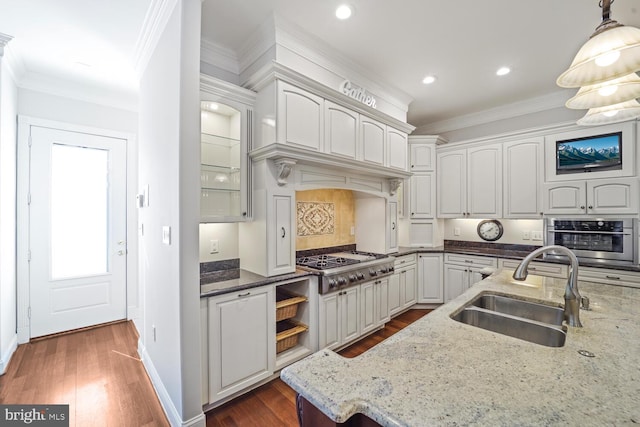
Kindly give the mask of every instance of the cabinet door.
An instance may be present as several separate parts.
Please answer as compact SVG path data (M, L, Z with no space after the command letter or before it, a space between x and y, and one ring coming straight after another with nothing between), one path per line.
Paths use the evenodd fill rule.
M340 344L340 336L341 332L340 327L340 308L339 301L340 297L339 292L334 292L336 293L327 294L320 297L319 302L319 349L326 348L332 349L337 348Z
M298 146L308 150L323 151L324 124L323 109L324 100L320 97L282 81L278 81L277 119L277 142Z
M424 173L414 174L410 179L410 219L420 219L435 218L435 173Z
M359 137L359 114L351 110L333 103L329 101L325 101L325 109L324 113L325 125L325 138L324 151L327 153L349 158L356 159L356 147Z
M340 308L341 338L341 344L349 342L359 337L360 335L360 314L359 297L360 287L356 286L343 291L340 300Z
M483 280L482 274L479 272L483 269L475 267L470 267L468 270L467 280L468 279L467 289L474 285L482 280Z
M402 300L402 307L407 308L413 305L417 302L417 294L416 287L417 283L416 278L416 265L406 267L401 273L401 284L403 292L401 292Z
M383 278L375 282L376 296L376 325L378 326L383 325L390 320L390 312L388 296L389 292L389 278Z
M466 215L466 187L467 183L466 174L466 150L459 150L437 154L437 210L439 218L461 218Z
M435 146L432 144L411 144L410 145L410 172L426 172L435 170Z
M201 336L201 372L202 376L201 389L202 405L205 405L209 403L209 350L208 345L209 341L208 324L208 300L205 298L200 298L200 314Z
M209 400L213 402L247 387L271 375L271 368L275 354L275 305L271 286L216 297L209 299L209 357L210 361Z
M393 275L389 277L388 302L389 311L391 316L395 315L397 313L402 310L401 295L401 287L400 278L402 271L396 271Z
M398 130L388 127L387 128L387 151L388 167L399 169L405 171L407 170L408 159L407 134Z
M502 144L467 149L467 216L486 218L502 218Z
M418 290L419 294L418 299L418 303L444 303L444 284L442 270L442 255L425 255L421 254L418 258Z
M557 183L543 184L543 208L545 214L586 214L586 181L566 181Z
M540 218L542 214L542 198L541 194L543 150L543 139L527 140L505 143L503 148L504 154L504 181L503 185L504 189L503 201L504 213L504 218Z
M385 157L386 125L365 116L360 115L360 146L358 158L368 163L372 163L378 165L384 165Z
M462 294L468 287L468 267L444 264L444 277L445 281L444 286L445 302L447 302Z
M268 266L269 276L291 272L295 272L295 237L293 231L294 205L294 200L295 196L292 193L286 192L284 193L277 193L269 195L269 207L267 212L269 224L269 229L268 238L270 250L268 254L269 262Z
M587 180L587 214L638 214L638 207L639 187L637 178L617 178L613 179L609 179Z
M410 246L415 247L430 247L434 246L434 238L435 234L436 226L433 221L412 221L409 225L409 241Z
M398 245L398 203L394 201L389 201L387 204L387 232L388 236L387 241L387 252L397 251Z
M371 281L366 283L361 284L360 291L360 296L361 306L360 310L361 320L361 333L365 334L373 330L378 326L377 322L376 305L376 293L377 281Z

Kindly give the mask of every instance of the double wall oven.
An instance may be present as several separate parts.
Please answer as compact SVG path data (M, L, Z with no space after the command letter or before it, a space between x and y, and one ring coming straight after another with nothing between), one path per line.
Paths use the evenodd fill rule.
M587 263L617 265L638 265L638 219L600 218L586 218L582 219L570 218L546 218L544 226L545 232L545 245L560 245L572 250L580 260ZM549 254L544 257L562 259L562 255Z

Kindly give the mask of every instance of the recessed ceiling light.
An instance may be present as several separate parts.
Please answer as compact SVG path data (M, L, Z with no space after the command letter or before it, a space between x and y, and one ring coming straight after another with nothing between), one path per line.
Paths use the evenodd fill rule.
M422 82L425 84L430 84L435 82L436 81L436 77L432 75L429 75L425 77Z
M507 67L502 67L497 70L496 75L501 76L503 76L509 74L511 70Z
M351 6L345 4L338 6L338 7L335 12L336 16L338 19L345 20L352 16L353 11L351 7Z

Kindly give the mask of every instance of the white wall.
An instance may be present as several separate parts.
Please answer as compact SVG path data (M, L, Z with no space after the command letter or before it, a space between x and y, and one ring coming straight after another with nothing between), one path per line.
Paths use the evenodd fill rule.
M6 59L3 59L2 48L0 48L0 374L4 373L11 356L17 346L16 321L16 186L16 142L17 88Z
M170 14L141 78L139 128L139 186L149 184L149 206L139 210L139 220L144 226L144 236L140 237L139 248L140 262L139 273L144 303L144 324L139 340L144 363L172 425L204 425L205 421L201 406L199 264L198 244L199 206L200 119L199 88L200 0L178 0L170 10ZM171 227L171 244L162 243L162 230L164 226Z
M200 241L199 246L200 250L200 254L199 258L200 262L218 261L239 258L239 228L238 223L224 223L216 224L213 223L209 224L200 224ZM215 254L210 253L210 240L218 240L219 252Z
M523 239L523 232L528 231L531 238L532 236L531 231L537 231L542 232L543 228L543 220L518 220L500 219L504 230L503 236L494 243L509 244L516 244L541 246L544 242L541 240ZM477 226L481 219L448 219L444 221L444 240L457 240L479 242L486 242L477 235ZM455 235L455 231L459 231L460 235Z

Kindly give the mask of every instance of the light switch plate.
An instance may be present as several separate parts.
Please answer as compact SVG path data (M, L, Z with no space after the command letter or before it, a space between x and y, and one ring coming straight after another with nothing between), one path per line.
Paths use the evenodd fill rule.
M219 251L219 240L210 240L210 253L213 254L218 253Z
M525 240L530 240L530 232L528 231L523 231L522 234L522 239Z
M168 245L172 244L171 243L171 227L169 226L163 226L162 229L162 243Z
M531 234L532 240L537 241L542 241L543 239L543 235L542 231L531 231Z

